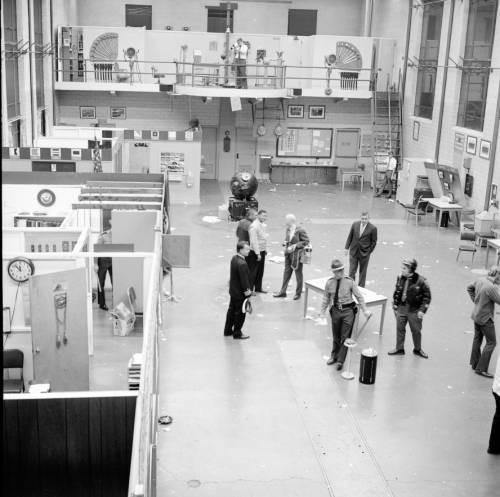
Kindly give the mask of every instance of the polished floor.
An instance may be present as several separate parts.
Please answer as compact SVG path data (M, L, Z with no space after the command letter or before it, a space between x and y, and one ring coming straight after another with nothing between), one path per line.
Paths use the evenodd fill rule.
M324 365L332 345L330 328L302 318L303 301L292 301L293 287L286 300L273 299L270 294L254 298L254 310L243 328L252 338L244 342L222 337L228 297L229 262L235 247L234 222L206 223L201 218L217 215L217 208L228 196L227 183L203 182L201 206L174 205L172 212L173 233L191 235L191 268L174 270L174 292L179 302L167 302L165 327L161 336L160 413L173 416L173 424L158 427L158 496L242 497L259 496L362 497L366 496L429 497L492 497L500 494L500 458L485 453L494 409L491 381L474 374L467 362L472 339L471 304L464 287L484 270L485 249L477 255L473 268L466 253L457 264L458 228L437 229L431 214L418 227L405 221L404 209L396 203L373 197L369 191L361 193L351 185L342 193L338 186L318 185L260 185L257 195L261 207L269 211L270 252L279 256L285 213L294 212L310 234L314 249L312 265L305 267L305 280L328 275L331 258L344 256L343 248L350 224L367 207L379 231L379 242L369 266L367 287L390 298L403 255L416 257L432 288L433 302L424 320L423 347L430 357L428 361L408 353L403 357L386 356L395 343L395 319L389 310L382 335L378 333L378 311L365 328L352 357L352 371L359 372L359 352L369 345L379 352L376 384L368 385L342 379L337 371ZM267 262L264 286L270 291L279 289L283 264ZM318 312L320 299L311 295L309 313ZM411 336L408 331L406 350L412 352ZM496 352L489 370L494 370Z

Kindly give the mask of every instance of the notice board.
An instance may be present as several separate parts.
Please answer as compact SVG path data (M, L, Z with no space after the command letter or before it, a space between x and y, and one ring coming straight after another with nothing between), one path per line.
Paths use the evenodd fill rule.
M291 157L330 158L332 155L332 146L333 128L287 128L284 134L278 137L277 142L277 157Z

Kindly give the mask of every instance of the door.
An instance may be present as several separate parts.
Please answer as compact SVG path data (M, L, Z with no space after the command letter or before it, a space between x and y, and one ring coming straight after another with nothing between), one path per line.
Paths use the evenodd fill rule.
M252 128L236 128L236 172L241 171L246 171L255 173L256 167L256 149L257 141L253 134Z
M35 382L40 383L50 383L52 391L85 391L89 389L88 330L87 319L87 284L85 268L73 269L31 276L30 281L30 296L31 326L34 358L33 363Z
M217 131L217 127L208 127L204 126L203 128L201 150L201 170L200 179L216 179L217 175L216 166L217 156L216 152L217 148L217 140L216 142Z
M355 168L357 164L357 160L359 149L360 133L360 129L338 129L336 133L335 159L335 163L338 167L351 168Z

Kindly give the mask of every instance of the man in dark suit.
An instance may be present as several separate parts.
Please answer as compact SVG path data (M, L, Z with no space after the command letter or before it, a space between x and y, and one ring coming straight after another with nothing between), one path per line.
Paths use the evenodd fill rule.
M375 248L377 243L377 229L373 224L369 222L369 215L366 211L361 213L360 221L356 221L352 225L345 245L346 255L349 254L350 258L350 262L349 277L354 280L359 265L359 280L358 285L365 288L367 269L369 260L371 254Z
M287 287L294 270L296 275L297 285L294 300L300 299L303 287L303 264L301 258L304 248L310 243L309 238L306 232L303 228L297 226L295 216L289 213L286 217L286 231L284 245L285 264L282 287L279 292L274 293L273 296L277 298L282 298L286 297L286 293Z
M248 255L250 250L249 243L240 240L237 244L237 254L232 257L230 268L230 278L229 287L230 301L224 329L224 336L233 336L234 339L247 339L250 337L242 333L242 327L244 323L246 315L243 311L243 306L246 298L251 295L249 276L249 269L245 259Z

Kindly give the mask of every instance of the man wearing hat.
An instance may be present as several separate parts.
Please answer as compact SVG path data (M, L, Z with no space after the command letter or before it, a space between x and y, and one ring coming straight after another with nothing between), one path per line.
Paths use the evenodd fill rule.
M341 371L347 353L347 349L344 345L344 341L351 336L352 331L357 310L357 305L352 296L354 296L361 307L365 316L368 317L372 314L366 307L364 299L357 285L353 279L344 275L344 265L340 260L336 259L331 262L331 269L333 273L333 277L328 280L325 287L325 292L320 313L320 317L324 315L329 306L332 324L333 344L332 353L326 365L332 365L336 364L337 370Z
M417 262L415 259L403 259L402 264L401 275L398 276L393 297L393 308L395 312L397 325L397 331L396 348L388 352L388 355L405 355L404 345L406 330L406 324L409 323L414 345L413 353L427 360L428 356L421 348L421 339L422 321L431 301L431 293L427 280L416 272Z

